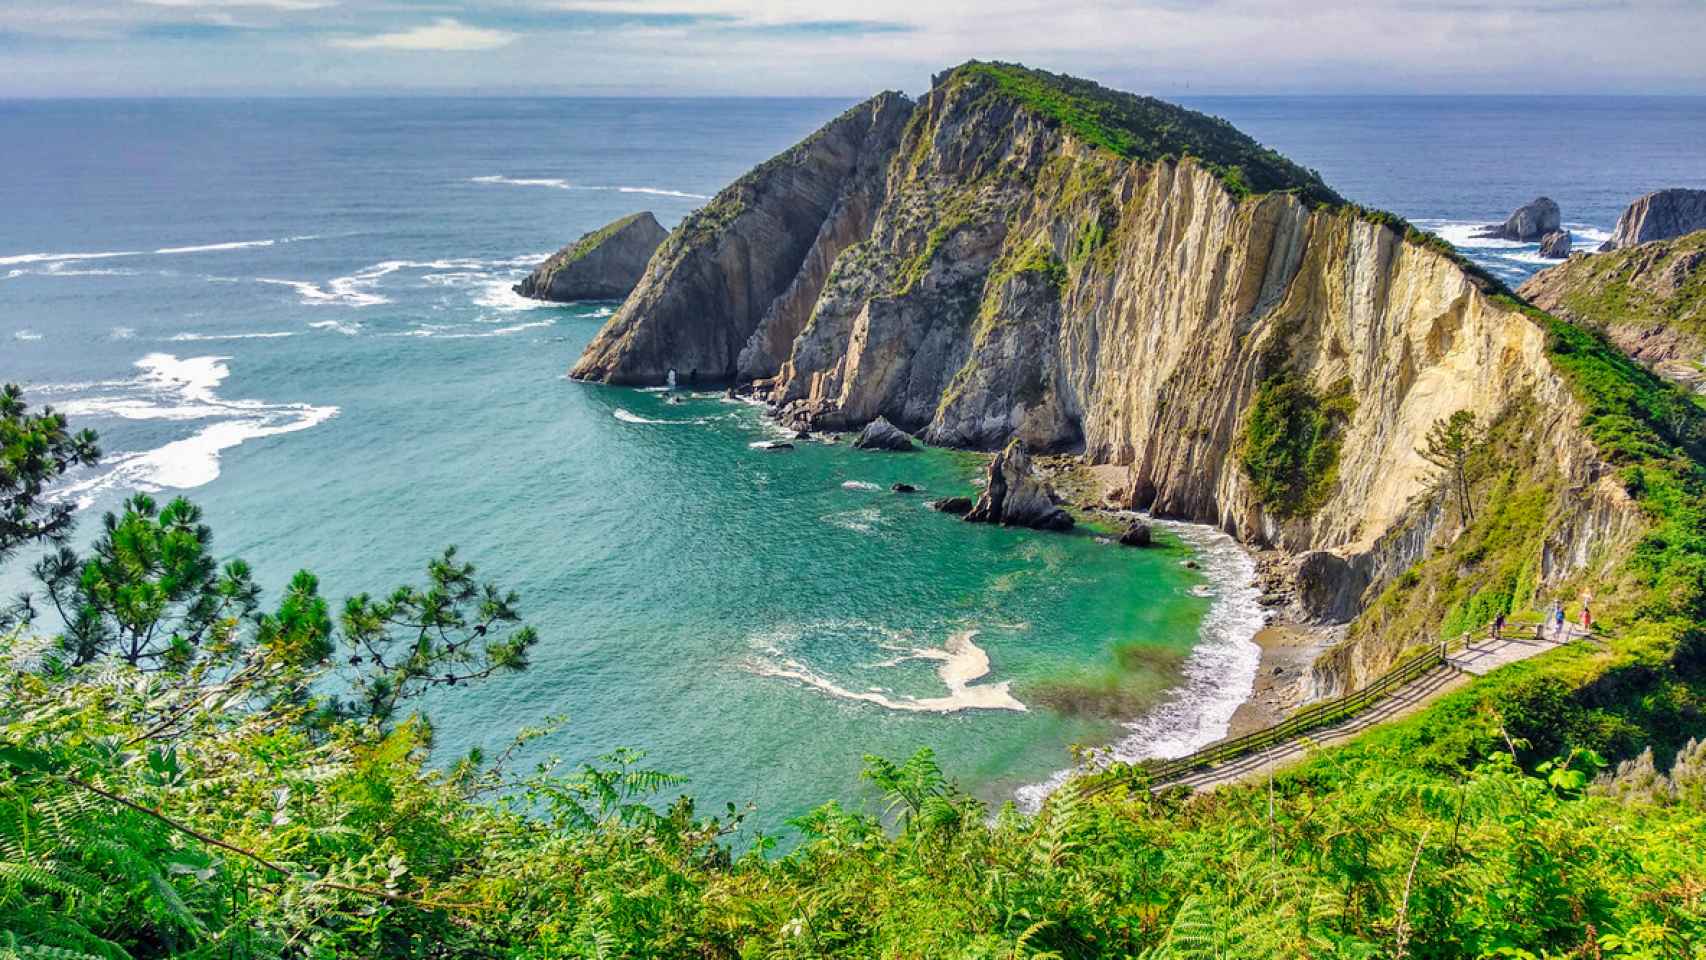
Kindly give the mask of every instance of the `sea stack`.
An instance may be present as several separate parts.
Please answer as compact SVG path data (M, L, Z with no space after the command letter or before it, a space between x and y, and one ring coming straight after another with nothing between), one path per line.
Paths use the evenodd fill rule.
M1523 242L1534 242L1561 230L1561 212L1557 203L1543 195L1517 209L1501 224L1488 225L1477 237L1484 239L1500 239Z
M1074 526L1073 518L1057 505L1053 490L1035 469L1022 441L1015 439L990 462L984 491L964 519L971 522L999 523L1008 526L1023 526L1046 530L1067 530Z
M1648 194L1634 201L1619 218L1610 239L1599 248L1603 253L1652 241L1670 239L1701 230L1706 230L1706 190L1668 189Z
M668 235L650 211L642 211L619 219L585 235L547 259L512 289L521 296L556 302L625 299L638 283L651 257Z

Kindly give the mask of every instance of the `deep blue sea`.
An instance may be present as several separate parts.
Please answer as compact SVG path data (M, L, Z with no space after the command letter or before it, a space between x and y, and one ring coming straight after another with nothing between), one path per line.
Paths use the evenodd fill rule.
M431 700L441 754L503 746L518 728L564 713L569 725L533 748L577 763L624 746L647 750L654 766L690 776L689 790L713 805L754 801L769 826L824 799L861 800L860 756L935 746L950 772L994 800L1066 766L1072 742L1115 743L1130 753L1178 752L1217 736L1253 679L1255 608L1247 557L1206 530L1175 528L1162 552L1118 551L1095 538L973 528L886 490L901 479L935 493L969 492L978 458L942 451L891 459L821 444L778 455L749 446L772 435L757 411L707 394L670 406L658 394L569 383L562 375L614 305L549 306L519 299L507 287L549 251L622 214L649 208L668 227L746 169L801 138L848 104L829 100L324 100L0 101L0 375L101 432L107 460L62 491L84 505L83 537L131 491L189 496L205 507L222 555L247 557L274 591L298 566L316 570L333 599L410 580L443 545L454 543L488 575L517 590L543 639L529 673ZM1455 240L1541 193L1555 198L1581 237L1602 238L1629 199L1664 186L1706 187L1706 99L1218 98L1194 101L1321 173L1347 197L1400 213ZM1532 247L1484 242L1468 251L1512 281L1539 267ZM0 573L7 593L26 587L23 559Z

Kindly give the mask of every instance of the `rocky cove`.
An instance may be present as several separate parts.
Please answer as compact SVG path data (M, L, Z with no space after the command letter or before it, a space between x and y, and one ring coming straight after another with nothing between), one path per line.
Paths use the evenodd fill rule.
M635 386L662 384L673 370L690 384L727 386L764 404L787 429L853 431L881 418L935 446L1061 453L1117 477L1113 507L1215 526L1266 555L1270 597L1289 622L1321 630L1294 696L1303 701L1352 689L1471 613L1485 589L1530 599L1611 567L1645 523L1580 427L1585 411L1554 364L1550 322L1435 240L1391 216L1348 204L1315 176L1209 116L1016 65L971 63L942 74L916 102L892 91L866 101L735 182L675 229L650 261L637 287L572 367L574 379ZM1521 464L1520 478L1479 477L1524 500L1523 535L1464 564L1470 522L1421 451L1432 425L1462 411L1484 426L1501 455Z

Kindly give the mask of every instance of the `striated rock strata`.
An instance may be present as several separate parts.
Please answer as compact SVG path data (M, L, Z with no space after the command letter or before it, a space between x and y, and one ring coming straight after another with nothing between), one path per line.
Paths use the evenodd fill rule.
M1521 407L1535 444L1581 484L1598 475L1592 452L1575 428L1583 413L1548 359L1547 331L1440 243L1345 203L1316 177L1210 117L1035 70L973 62L942 75L916 103L888 93L857 107L729 188L665 242L635 293L573 368L576 378L631 384L658 383L670 367L748 384L783 420L829 430L857 429L881 416L933 444L1000 451L1001 477L1025 451L1081 451L1088 463L1125 465L1132 480L1123 505L1216 525L1245 541L1313 553L1306 615L1335 623L1354 617L1401 572L1457 536L1463 522L1442 501L1435 469L1417 453L1431 424L1463 409L1492 424ZM1322 693L1354 684L1423 636L1406 625L1340 653L1317 683ZM1248 452L1259 439L1281 451L1272 469L1257 470ZM1585 531L1563 504L1550 529ZM1008 513L991 489L972 511ZM1547 569L1548 584L1570 575L1568 564ZM1588 556L1564 543L1551 556Z
M1620 217L1615 226L1612 237L1601 246L1602 252L1631 247L1651 241L1669 239L1706 229L1706 190L1668 189L1648 194L1634 201Z
M650 212L640 212L622 218L584 236L550 257L513 288L516 292L526 297L559 302L623 299L634 289L652 256L667 234Z

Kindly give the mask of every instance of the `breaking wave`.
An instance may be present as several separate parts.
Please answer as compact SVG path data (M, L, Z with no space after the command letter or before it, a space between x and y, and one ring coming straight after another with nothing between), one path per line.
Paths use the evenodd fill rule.
M683 191L650 186L621 186L579 185L560 178L514 178L501 175L487 175L469 178L473 183L536 187L564 190L616 192L698 200L710 200L710 196Z
M1111 744L1092 753L1093 765L1182 756L1226 736L1234 714L1253 689L1261 653L1253 638L1267 622L1268 611L1259 603L1260 591L1255 584L1256 569L1253 558L1228 535L1209 526L1151 520L1192 546L1213 589L1213 600L1199 628L1199 640L1183 666L1183 681L1163 702L1140 717L1125 723L1126 733ZM1045 781L1018 788L1015 798L1022 809L1036 811L1048 795L1076 771L1061 770Z
M98 493L115 488L153 492L164 488L187 489L207 484L219 476L221 453L248 440L305 430L337 416L339 407L220 398L216 390L229 375L228 357L212 356L181 358L165 353L152 353L135 362L140 373L134 379L43 387L44 392L84 393L58 403L59 410L71 417L183 422L210 421L191 434L147 451L119 453L103 460L104 471L55 492L57 498L74 500L87 507Z

